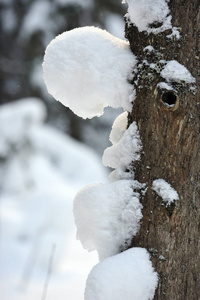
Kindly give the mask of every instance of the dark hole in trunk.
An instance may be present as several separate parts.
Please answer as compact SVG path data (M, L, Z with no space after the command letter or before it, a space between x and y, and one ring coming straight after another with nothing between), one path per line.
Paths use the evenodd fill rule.
M170 106L174 106L176 102L177 98L177 96L172 92L165 92L162 96L162 101L166 104Z

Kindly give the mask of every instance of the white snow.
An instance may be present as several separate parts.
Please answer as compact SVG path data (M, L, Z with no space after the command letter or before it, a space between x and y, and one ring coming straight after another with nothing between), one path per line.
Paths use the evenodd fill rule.
M168 206L172 204L175 200L179 200L179 197L177 191L168 183L163 179L158 179L153 181L152 189L161 197L166 204L166 206Z
M121 106L124 110L131 111L134 98L133 87L128 81L131 77L132 72L136 64L136 59L129 48L128 42L118 39L107 32L98 28L92 27L82 27L64 33L56 37L48 46L45 53L43 66L44 74L44 78L48 91L53 97L64 105L68 107L76 114L84 118L90 118L102 115L105 107L110 106L116 108Z
M163 82L159 82L157 85L157 87L161 89L162 90L176 91L173 86L172 87L169 83Z
M160 74L167 82L179 82L183 81L187 83L194 83L195 81L195 79L188 70L187 68L175 60L172 60L167 62Z
M142 145L138 129L136 122L133 122L129 127L123 134L121 138L118 143L115 143L111 146L106 149L105 149L102 160L104 165L115 169L119 172L120 176L121 177L117 179L122 179L121 176L126 176L127 174L125 173L126 169L129 169L131 163L140 160ZM114 126L112 130L114 132L115 128L117 129L118 123L117 121L116 124L116 128L114 124ZM113 137L113 135L111 132L111 137Z
M5 105L1 105L0 116L0 125L1 123L0 130L0 155L4 157L14 148L20 148L20 146L26 138L24 137L30 129L36 124L41 123L45 120L46 116L46 110L44 106L40 100L36 98L29 98L29 101L23 100L19 101ZM14 119L14 127L12 125Z
M157 286L158 281L157 274L154 270L150 261L148 252L143 248L133 248L124 252L104 260L95 266L90 273L87 280L85 294L85 300L152 300Z
M48 156L51 161L59 170L70 182L70 186L73 186L75 182L76 188L80 188L89 183L103 182L108 181L105 179L107 174L103 169L99 167L101 163L100 157L96 155L96 153L85 146L60 132L50 127L43 126L43 128L32 130L31 134L32 134L33 143L34 147L43 153ZM56 148L51 146L56 143Z
M29 300L41 299L49 263L49 259L54 245L55 250L47 296L48 300L61 299L68 299L79 300L83 299L85 281L88 273L97 260L95 255L87 255L75 237L76 230L73 215L73 199L78 189L86 184L98 182L106 182L108 173L103 169L100 158L93 151L54 129L44 123L46 116L46 110L43 103L37 98L26 98L0 107L0 186L1 220L0 275L0 287L2 299Z
M146 51L150 53L153 52L155 52L155 50L153 46L149 45L147 46L143 49L144 53Z
M168 35L167 34L167 38L173 39L175 37L178 41L181 37L180 30L180 28L174 27L172 29L172 33Z
M84 248L85 248L89 251L97 250L100 260L118 253L129 245L133 236L135 236L140 226L140 220L142 216L141 210L142 206L139 201L140 194L136 190L142 187L137 181L129 180L122 180L111 183L88 186L79 191L74 200L74 211L75 221L77 228L77 237L81 242Z
M146 31L149 33L159 34L158 33L172 28L171 22L171 18L173 18L169 15L170 11L167 3L168 1L166 0L126 0L122 3L128 2L128 15L129 17L131 22L137 26L139 31ZM162 23L160 24L162 25L157 28L153 28L149 25L151 25L156 22L157 23Z
M127 128L128 122L128 113L126 112L124 112L118 116L115 120L112 126L112 129L110 133L109 139L113 145L118 143L122 137Z

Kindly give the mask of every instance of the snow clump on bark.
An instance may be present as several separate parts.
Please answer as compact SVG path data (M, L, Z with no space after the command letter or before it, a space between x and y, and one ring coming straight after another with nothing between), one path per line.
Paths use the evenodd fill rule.
M97 250L100 260L118 253L125 248L130 245L133 236L135 236L140 227L140 221L142 217L142 206L139 201L140 195L136 190L140 188L140 184L132 180L122 180L111 183L94 185L88 186L79 191L74 200L74 210L75 222L77 229L77 237L81 242L84 248L85 248L89 251Z
M110 133L109 139L110 141L113 145L118 143L122 137L127 128L128 124L128 113L126 112L124 112L118 116L115 120L112 126L112 129Z
M172 33L166 37L171 38L176 37L176 39L180 39L180 33L178 27L172 27L171 21L172 19L168 5L169 0L123 0L122 3L128 3L128 12L126 16L129 21L137 27L139 32L145 31L148 33L158 34L163 31L171 29Z
M117 118L113 125L112 130L110 135L112 140L114 140L113 145L105 149L102 160L104 165L115 169L114 173L111 173L111 180L124 179L128 177L126 176L131 176L133 179L133 173L127 172L130 169L132 169L131 163L140 160L141 155L140 153L142 149L142 144L136 122L133 122L126 131L122 134L123 130L123 125L122 122L118 123ZM115 132L116 136L116 132L119 132L122 136L117 143L117 140L113 138ZM122 129L121 130L120 125L122 125ZM117 117L121 119L121 116Z
M179 82L183 81L186 83L193 83L196 81L195 79L188 70L187 68L175 60L170 60L172 61L167 61L166 64L160 74L167 82Z
M131 22L136 25L139 31L146 31L150 33L151 32L155 34L156 34L165 30L172 28L171 21L171 16L168 15L170 11L167 2L169 1L161 0L123 0L123 3L127 2L128 4L128 18L129 16ZM162 25L158 28L153 28L151 25L156 22L157 23L161 23Z
M175 200L179 200L179 198L178 194L174 188L168 183L163 179L158 179L153 181L152 189L161 197L166 204L166 206L168 206L172 204Z
M86 284L85 296L85 300L112 300L110 299L120 300L124 299L129 300L152 300L154 296L158 280L157 274L154 270L150 261L148 252L143 248L133 248L114 256L106 259L102 261L93 268L88 277Z

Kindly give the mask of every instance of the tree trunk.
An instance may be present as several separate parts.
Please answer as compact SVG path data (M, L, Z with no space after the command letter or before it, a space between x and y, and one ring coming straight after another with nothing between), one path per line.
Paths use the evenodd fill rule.
M196 80L197 88L196 93L188 85L180 84L176 85L177 93L172 96L176 106L170 109L164 102L165 98L164 94L168 97L167 91L157 89L157 83L163 81L157 72L150 71L143 63L140 67L141 76L136 87L137 94L132 113L129 119L129 125L133 120L137 122L143 145L143 152L141 162L134 168L137 181L146 183L149 188L142 200L143 208L143 217L140 230L132 242L132 247L145 247L151 255L152 262L159 275L159 283L154 299L177 300L200 300L200 261L199 257L200 249L200 97L199 93L200 73L200 0L173 0L168 4L171 11L173 26L181 27L181 39L177 40L165 37L172 31L165 31L157 35L138 32L137 27L126 24L126 36L130 42L131 50L138 58L138 66L145 59L150 62L154 62L158 67L160 60L176 60L187 68ZM151 189L153 180L160 178L165 179L179 193L179 200L167 207L159 196ZM150 44L161 54L147 54L143 49Z

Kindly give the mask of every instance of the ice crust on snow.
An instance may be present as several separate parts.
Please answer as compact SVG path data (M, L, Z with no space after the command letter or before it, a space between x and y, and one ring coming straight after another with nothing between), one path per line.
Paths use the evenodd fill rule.
M135 236L140 226L140 220L142 217L142 211L141 213L142 206L139 201L140 194L136 191L141 187L137 181L129 180L121 180L112 183L95 185L88 186L79 191L74 200L74 209L75 223L77 227L77 237L88 251L97 250L100 260L118 253L126 247L128 246L133 236Z
M131 174L125 171L130 169L130 163L140 160L142 145L138 129L136 122L133 122L123 134L123 130L119 131L118 126L122 120L122 125L124 122L121 118L126 116L122 115L114 124L111 133L111 137L113 141L114 132L120 132L121 138L117 143L117 139L115 140L113 145L105 149L102 160L103 164L106 166L116 169L116 170L111 176L111 180L124 179ZM124 125L120 128L124 129ZM130 175L133 176L133 174Z
M188 70L187 68L175 60L172 60L167 62L160 74L167 82L179 82L183 81L187 83L194 83L195 81L195 79Z
M179 200L179 197L177 191L168 183L163 179L158 179L153 181L152 189L161 197L166 204L166 206L168 206L172 204L175 200Z
M94 27L82 27L63 33L55 38L48 46L45 53L43 65L44 74L44 78L48 91L53 97L64 105L68 107L76 114L84 118L89 118L102 115L105 107L110 106L115 108L122 107L124 110L131 111L135 93L134 95L132 86L128 81L131 77L132 72L136 64L136 59L129 48L128 42L117 38L105 31Z
M114 256L106 259L102 261L93 268L88 277L86 284L85 296L85 300L112 300L110 299L119 300L123 299L128 300L152 300L154 296L155 290L157 286L158 281L157 274L154 270L150 261L148 252L143 248L133 248Z

